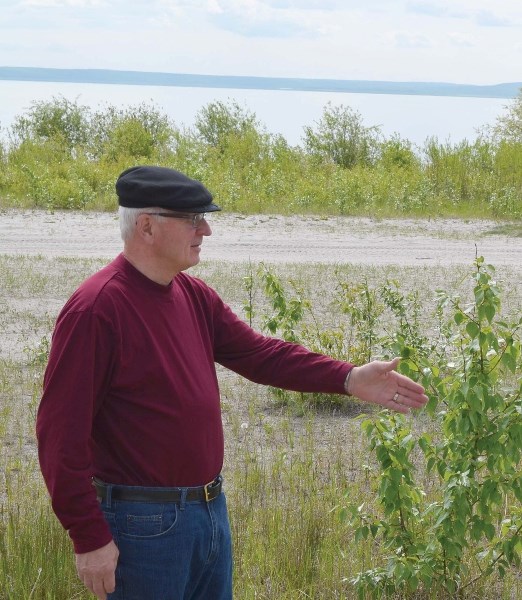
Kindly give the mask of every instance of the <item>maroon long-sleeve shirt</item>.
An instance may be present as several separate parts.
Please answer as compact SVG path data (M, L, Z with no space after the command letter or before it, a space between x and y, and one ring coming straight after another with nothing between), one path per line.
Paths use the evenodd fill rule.
M211 481L222 469L224 447L218 383L214 363L219 363L256 382L303 392L344 393L344 381L352 365L310 352L301 346L260 335L235 315L213 290L201 281L182 272L167 287L146 278L121 255L106 267L83 283L64 306L56 322L37 421L40 464L57 516L72 538L77 554L101 548L111 540L111 534L100 510L91 481L93 476L114 484L146 486L198 486Z

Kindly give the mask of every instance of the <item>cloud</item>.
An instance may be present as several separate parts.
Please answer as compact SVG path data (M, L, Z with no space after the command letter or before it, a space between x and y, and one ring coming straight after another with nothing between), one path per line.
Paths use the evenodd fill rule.
M423 35L410 33L411 32L394 32L392 36L394 43L397 48L409 49L420 48L428 48L432 46L430 39Z
M284 18L280 18L276 20L257 16L254 18L243 15L228 13L216 13L211 16L212 22L220 28L224 30L248 37L287 38L309 35L313 33L309 28L300 24Z
M102 0L20 0L20 7L44 7L48 8L50 7L54 8L71 7L79 8L88 7L93 7L102 6L103 4Z
M513 21L509 19L499 16L495 14L490 11L480 11L475 17L476 23L479 25L489 27L509 27L514 25Z
M110 21L104 0L20 0L2 9L2 37L13 36L18 39L18 43L22 44L26 41L23 36L16 32L39 32L50 31L59 32L73 28L97 27L98 22L106 22ZM36 38L34 34L29 33L29 44ZM100 20L100 11L104 13L104 18Z
M406 6L407 11L419 14L424 15L443 18L448 16L448 9L442 5L429 2L408 2Z
M463 0L453 2L450 4L442 2L424 2L421 0L409 1L406 6L407 11L419 15L443 19L458 19L467 20L480 26L491 27L506 27L513 26L517 24L513 17L515 10L505 4L498 6L496 12L489 11L489 2L484 3L484 8L480 8L480 0L471 4ZM510 18L498 12L503 10L505 15L509 14Z
M286 6L292 3L276 0L272 3L260 0L208 0L207 5L208 17L212 24L223 30L247 37L289 38L304 36L314 36L318 34L319 30L310 25L308 19L302 17L300 11L292 10Z
M476 45L470 40L469 36L466 35L459 32L451 32L447 34L451 45L461 48L470 48Z
M210 14L221 14L224 12L219 3L218 0L208 0L206 8Z
M345 9L350 7L350 5L355 5L355 7L362 7L366 6L365 0L283 0L266 0L266 4L276 9L314 10L329 11L340 9Z

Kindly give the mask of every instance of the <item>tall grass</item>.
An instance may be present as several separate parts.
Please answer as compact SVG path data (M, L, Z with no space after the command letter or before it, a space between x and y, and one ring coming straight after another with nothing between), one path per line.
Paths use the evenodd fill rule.
M0 147L0 207L38 207L48 209L112 210L115 206L114 181L123 169L136 164L158 164L176 168L202 181L209 187L225 210L244 213L315 214L382 216L431 216L486 217L508 220L522 217L522 141L508 136L482 134L477 140L450 145L431 138L420 148L396 136L386 139L376 127L363 127L359 116L348 109L333 109L327 105L322 122L305 128L302 145L290 146L282 136L270 134L249 110L234 104L213 103L201 110L191 128L180 128L152 104L121 109L111 106L97 110L58 97L49 102L38 102L18 117L6 133Z
M384 552L377 542L354 539L354 529L339 517L347 501L379 509L374 500L379 475L355 416L365 408L352 402L335 409L309 411L306 405L299 415L275 404L268 391L220 369L226 448L225 476L234 542L235 566L234 587L237 600L355 599L356 595L350 580L358 573L380 563ZM55 313L80 280L99 268L99 261L16 257L0 257L0 278L7 283L0 288L1 319L4 330L21 332L3 340L0 355L0 600L37 599L55 600L86 599L90 597L76 578L71 544L53 516L37 467L34 434L34 422L49 337ZM333 266L299 266L279 267L277 273L288 293L288 279L314 299L315 318L320 327L329 328L332 323L347 319L330 297L324 282L344 281L378 286L391 277L399 279L404 293L417 289L422 299L425 332L431 332L429 291L436 285L450 291L462 291L462 268L358 269L348 265L339 272ZM197 271L235 307L246 303L240 267L229 269L216 262L200 266ZM468 589L465 598L504 599L521 597L522 591L518 569L514 567L502 578L491 578ZM260 292L263 283L255 276L253 295L255 307L254 326L258 326L271 309ZM434 426L425 415L412 416L412 425L419 431L429 431ZM18 308L29 296L36 300L31 320ZM498 274L509 285L518 281L518 274L508 269ZM245 277L252 273L248 265L244 265ZM469 558L470 572L477 568ZM429 591L417 598L430 598ZM520 311L519 303L509 310ZM436 498L437 488L430 490Z

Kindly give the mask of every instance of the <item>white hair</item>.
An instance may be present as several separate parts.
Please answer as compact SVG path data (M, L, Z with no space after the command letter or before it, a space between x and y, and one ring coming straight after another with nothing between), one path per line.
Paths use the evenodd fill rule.
M121 238L125 242L130 240L134 232L138 216L146 211L146 209L140 208L134 208L119 206L119 222Z

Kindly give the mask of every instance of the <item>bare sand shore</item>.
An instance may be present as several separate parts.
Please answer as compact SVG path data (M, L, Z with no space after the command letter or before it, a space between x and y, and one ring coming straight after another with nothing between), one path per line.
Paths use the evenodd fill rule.
M363 218L333 217L328 218L295 216L287 217L266 215L246 216L224 213L211 215L213 235L203 241L202 259L237 262L298 263L346 263L379 265L396 264L401 266L471 264L477 253L496 266L519 267L522 256L522 238L499 234L491 234L496 224L488 221L433 220L375 220ZM0 213L0 254L58 256L93 258L110 258L120 252L122 246L116 214L106 213L60 212L6 210Z
M472 264L477 253L485 257L487 262L505 269L515 290L522 279L522 238L492 233L497 223L482 221L437 220L377 220L358 218L285 217L264 215L250 216L215 214L210 220L214 235L204 240L201 261L220 261L231 264L262 261L268 264L347 264L375 266L432 267L432 271L445 271L437 268ZM22 211L11 210L0 211L0 255L87 258L109 260L120 252L122 247L116 214L101 213ZM239 423L246 425L245 434L253 438L259 447L267 447L264 425L277 426L281 412L273 407L272 400L264 388L245 382L230 372L220 369L219 375L225 409L223 418L227 432L227 469L240 454L241 442L229 431ZM34 318L54 317L65 301L63 291L48 294L43 298L4 298L14 320L4 325L0 356L22 359L26 348L36 348L48 331L34 328ZM314 431L318 431L319 446L328 445L332 439L348 448L357 437L358 425L351 426L347 420L334 415L320 413L314 417ZM292 426L297 436L306 436L310 433L302 419L292 418ZM32 435L27 435L24 445L23 453L34 457L35 445ZM348 403L341 411L344 416L356 415L361 409L359 405ZM245 397L254 399L261 416L252 421L251 407L245 403ZM19 453L16 431L8 442ZM32 400L28 396L21 408Z

